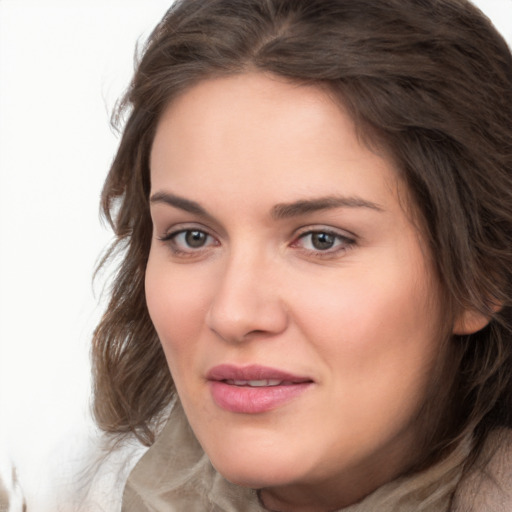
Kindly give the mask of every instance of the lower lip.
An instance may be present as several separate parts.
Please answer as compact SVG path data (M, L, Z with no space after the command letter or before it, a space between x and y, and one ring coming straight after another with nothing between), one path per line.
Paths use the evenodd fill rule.
M269 411L287 403L303 393L313 383L309 382L300 383L289 385L267 386L261 387L239 386L228 384L222 381L210 381L210 387L213 399L218 406L225 410L236 413L255 414Z

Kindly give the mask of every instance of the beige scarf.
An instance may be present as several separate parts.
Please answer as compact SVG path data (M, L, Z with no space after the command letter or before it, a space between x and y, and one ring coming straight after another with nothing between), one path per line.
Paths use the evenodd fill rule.
M129 477L124 490L122 512L263 512L254 490L233 485L225 480L212 466L190 428L180 405L176 404L171 413L168 421L155 443L138 462ZM497 470L486 481L481 474L471 476L460 485L461 492L457 489L462 475L462 467L471 449L471 441L463 442L444 460L425 471L411 476L400 478L381 487L357 504L344 508L341 512L447 512L452 509L461 512L512 512L512 436L508 433L509 445L505 450L498 450L499 460L492 459L497 465Z

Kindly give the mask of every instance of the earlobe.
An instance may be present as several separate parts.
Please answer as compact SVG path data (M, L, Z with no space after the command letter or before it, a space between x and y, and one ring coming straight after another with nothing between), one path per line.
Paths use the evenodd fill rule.
M485 315L478 311L473 309L465 309L455 319L452 332L456 335L468 335L479 331L488 325L491 319L489 316Z

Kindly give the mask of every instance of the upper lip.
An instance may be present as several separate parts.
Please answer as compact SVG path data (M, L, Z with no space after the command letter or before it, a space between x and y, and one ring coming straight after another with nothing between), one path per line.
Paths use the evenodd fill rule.
M208 380L217 381L224 381L237 380L241 381L262 380L278 380L293 383L313 382L311 377L295 375L282 370L260 365L255 365L239 366L228 364L221 364L210 369L206 376Z

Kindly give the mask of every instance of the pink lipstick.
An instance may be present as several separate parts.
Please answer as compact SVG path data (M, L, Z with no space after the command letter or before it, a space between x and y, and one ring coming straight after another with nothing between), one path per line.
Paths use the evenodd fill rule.
M230 365L219 365L211 369L207 375L213 399L218 406L228 411L237 413L254 414L270 411L288 402L308 389L314 381L308 377L298 376L269 367L254 365L241 367Z

